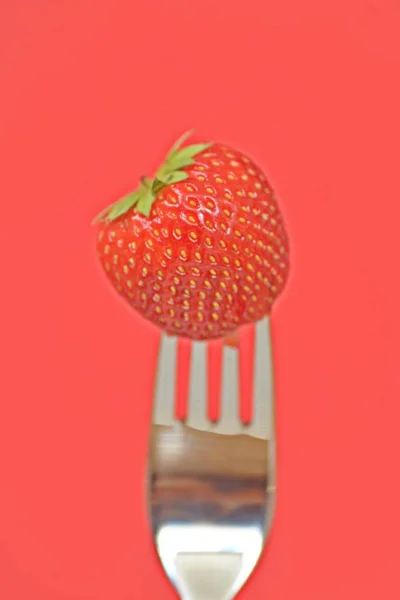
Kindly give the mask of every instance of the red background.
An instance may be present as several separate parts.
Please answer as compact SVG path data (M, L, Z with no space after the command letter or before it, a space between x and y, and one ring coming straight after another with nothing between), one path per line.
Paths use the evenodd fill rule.
M241 597L277 600L398 599L400 595L399 557L399 420L400 416L398 263L400 96L399 4L397 0L310 0L184 1L16 0L0 3L0 204L1 308L0 451L0 598L6 600L116 600L174 598L153 553L146 516L143 484L157 338L113 295L95 260L91 219L99 209L136 184L139 175L152 171L173 139L193 125L201 138L222 140L254 156L265 168L279 194L292 240L293 262L290 283L273 316L276 365L280 495L273 536L260 566Z

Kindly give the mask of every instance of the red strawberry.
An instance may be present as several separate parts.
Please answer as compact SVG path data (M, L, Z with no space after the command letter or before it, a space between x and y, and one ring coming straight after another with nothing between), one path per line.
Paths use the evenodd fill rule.
M202 339L226 336L244 324L257 321L269 313L275 300L284 287L288 273L288 239L275 197L262 171L248 158L240 152L219 144L197 144L181 148L186 135L174 146L153 180L144 177L137 190L102 212L97 219L101 224L98 236L98 255L107 275L116 289L138 312L170 334Z

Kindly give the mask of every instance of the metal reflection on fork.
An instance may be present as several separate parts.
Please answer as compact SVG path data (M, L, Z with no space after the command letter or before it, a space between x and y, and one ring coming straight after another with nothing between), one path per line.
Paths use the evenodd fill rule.
M150 446L149 500L152 529L157 552L167 575L183 600L231 600L243 585L253 570L260 556L269 532L275 504L275 445L272 364L269 323L268 317L257 324L255 341L253 417L250 424L244 426L239 417L239 374L238 351L230 348L223 349L220 420L215 424L207 418L207 346L206 342L192 342L190 382L187 419L184 423L175 419L176 339L164 336L161 341Z

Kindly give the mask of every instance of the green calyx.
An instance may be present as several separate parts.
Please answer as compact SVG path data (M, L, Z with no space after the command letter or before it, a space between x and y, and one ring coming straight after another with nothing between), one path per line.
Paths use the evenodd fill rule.
M169 185L183 181L188 178L188 174L183 169L195 163L194 157L208 148L212 145L212 143L194 144L182 148L182 144L193 134L193 131L189 131L182 136L171 148L164 162L156 173L154 179L143 177L137 189L129 193L113 204L109 206L96 216L93 223L101 221L112 221L116 219L127 212L130 208L135 207L137 211L148 217L150 214L152 205L158 193L163 189Z

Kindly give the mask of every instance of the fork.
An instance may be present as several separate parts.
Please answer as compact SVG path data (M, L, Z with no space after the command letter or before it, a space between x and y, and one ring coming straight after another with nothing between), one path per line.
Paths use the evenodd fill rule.
M239 407L239 351L224 346L222 358L221 406L220 417L216 423L207 417L207 360L208 344L204 342L192 342L187 416L183 422L175 417L176 372L177 366L177 339L162 335L160 346L150 444L149 471L149 499L150 517L155 547L164 570L182 600L231 600L243 586L259 560L270 529L275 503L275 438L273 400L272 362L269 318L256 323L253 380L253 416L249 424L241 422Z

